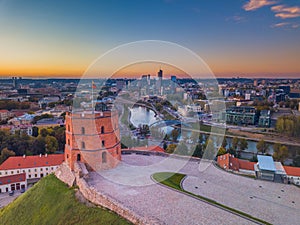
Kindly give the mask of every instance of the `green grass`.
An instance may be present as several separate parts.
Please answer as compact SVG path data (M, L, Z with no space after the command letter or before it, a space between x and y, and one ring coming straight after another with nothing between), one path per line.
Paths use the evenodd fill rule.
M153 174L153 179L160 183L178 190L184 191L183 190L180 185L180 184L182 180L186 175L177 173L163 172L159 173L157 173Z
M263 224L269 225L271 224L267 222L258 218L252 216L248 214L233 208L227 206L208 198L186 191L181 187L181 183L182 181L186 176L187 175L177 173L163 172L159 172L161 173L156 173L152 175L153 179L162 184L172 188L189 195L197 198L203 201L214 205L226 210L230 211L234 213L250 219L260 223Z
M82 225L99 224L130 224L130 223L116 214L108 210L97 207L89 207L75 199L75 192L74 188L69 188L62 182L53 175L49 175L41 180L31 188L7 206L0 210L1 224L10 225L28 224L33 225L61 225L78 224Z

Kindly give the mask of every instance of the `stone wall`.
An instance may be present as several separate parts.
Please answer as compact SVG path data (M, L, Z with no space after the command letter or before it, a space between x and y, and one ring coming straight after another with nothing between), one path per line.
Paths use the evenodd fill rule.
M85 198L92 203L96 205L104 207L116 213L134 224L141 225L163 225L164 223L155 218L147 218L139 215L132 210L128 208L123 205L116 199L106 194L100 192L93 187L88 184L85 179L89 175L85 173L87 171L84 164L75 162L74 165L74 171L73 173L65 163L62 164L55 174L59 179L66 183L70 186L73 186L75 181L77 186L78 186L80 191Z
M75 181L75 176L68 167L66 161L59 166L55 172L56 177L65 183L69 185L68 186L72 187L74 185Z

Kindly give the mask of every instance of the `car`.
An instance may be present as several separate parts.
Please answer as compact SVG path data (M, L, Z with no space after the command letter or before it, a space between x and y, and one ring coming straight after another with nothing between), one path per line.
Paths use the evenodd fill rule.
M22 193L26 192L25 191L25 188L23 188L19 191Z
M13 196L14 195L14 191L12 190L13 191L9 191L9 196Z

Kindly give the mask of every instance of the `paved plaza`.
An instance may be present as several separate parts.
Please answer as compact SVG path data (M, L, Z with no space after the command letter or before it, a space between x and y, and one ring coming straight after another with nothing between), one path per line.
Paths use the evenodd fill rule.
M141 215L150 218L155 218L167 224L253 224L253 222L211 205L196 199L155 183L151 178L152 174L158 172L180 172L188 175L182 184L185 190L201 195L264 220L273 224L299 224L300 218L300 189L294 186L256 180L249 178L239 176L226 172L206 163L202 164L202 172L199 171L199 162L176 159L169 159L165 157L141 155L132 154L130 155L123 155L122 161L118 167L114 169L102 172L99 174L95 172L91 173L88 183L99 190L116 199L121 203Z

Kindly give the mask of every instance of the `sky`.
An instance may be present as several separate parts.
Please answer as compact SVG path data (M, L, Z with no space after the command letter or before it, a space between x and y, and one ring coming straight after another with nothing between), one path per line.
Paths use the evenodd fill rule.
M128 0L92 1L76 0L72 1L50 0L0 0L0 76L79 77L86 71L93 61L106 52L120 45L141 40L161 40L175 43L191 50L201 57L217 77L291 77L300 78L300 0L150 0ZM104 76L109 76L104 68L98 73ZM141 68L139 65L134 73L138 73Z

